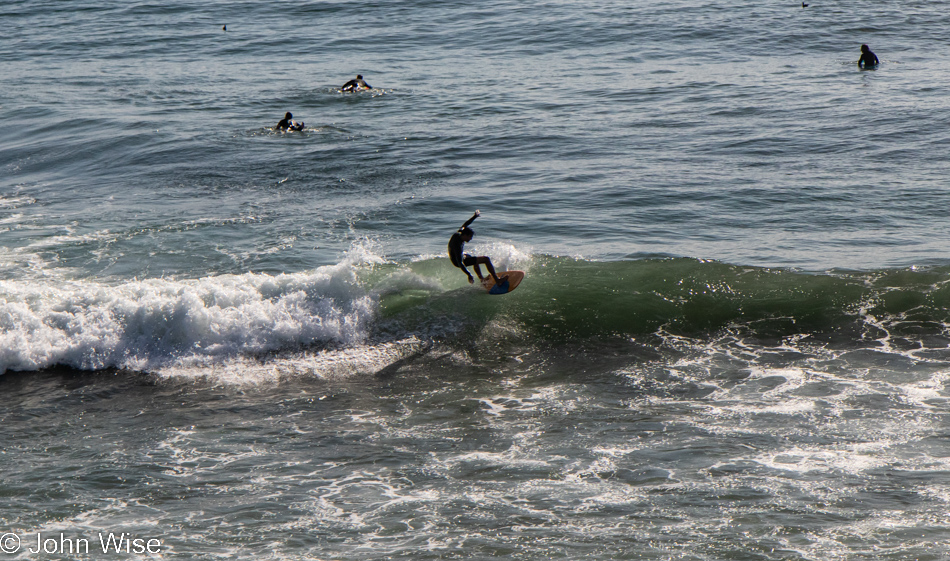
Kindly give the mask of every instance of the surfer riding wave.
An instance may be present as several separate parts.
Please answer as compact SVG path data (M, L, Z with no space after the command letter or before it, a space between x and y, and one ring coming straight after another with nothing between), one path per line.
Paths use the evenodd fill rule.
M480 269L480 265L484 265L497 284L502 284L507 277L498 278L490 259L486 256L474 256L463 253L464 244L472 240L474 236L474 231L468 227L474 220L480 216L480 211L476 210L472 217L467 221L453 234L448 243L448 251L450 259L453 265L461 269L467 276L470 284L474 284L474 279L466 266L473 266L476 274L480 280L485 280Z

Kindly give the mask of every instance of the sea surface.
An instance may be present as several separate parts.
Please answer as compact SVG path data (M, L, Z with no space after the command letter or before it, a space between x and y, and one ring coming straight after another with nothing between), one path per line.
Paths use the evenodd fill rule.
M93 559L416 561L444 559L941 561L950 553L950 2L917 0L708 1L528 0L223 1L7 0L0 4L0 433L0 560ZM527 276L516 292L493 297L470 285L445 255L448 237L478 208L470 251ZM856 67L863 42L882 60L875 70ZM339 86L361 73L373 89L344 95ZM286 134L273 128L288 110L306 129Z

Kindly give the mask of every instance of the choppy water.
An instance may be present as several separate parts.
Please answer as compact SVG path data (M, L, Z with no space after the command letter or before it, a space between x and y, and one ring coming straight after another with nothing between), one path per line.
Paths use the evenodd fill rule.
M0 73L0 312L0 549L21 545L11 559L99 558L102 533L158 540L163 558L362 559L944 559L949 555L948 376L950 369L950 208L948 6L941 2L715 3L543 2L64 2L25 0L0 5ZM448 237L478 207L472 250L528 275L516 293L492 298L471 288L443 254ZM883 62L877 70L856 69L860 43L868 43ZM302 133L277 133L273 127L287 110L308 125ZM360 72L374 89L343 95L338 87Z

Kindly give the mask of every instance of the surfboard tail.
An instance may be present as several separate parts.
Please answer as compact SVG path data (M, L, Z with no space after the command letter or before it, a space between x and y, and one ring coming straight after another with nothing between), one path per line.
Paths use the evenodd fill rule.
M499 284L495 284L489 291L490 294L504 294L509 292L510 288L510 284L507 278L503 283Z

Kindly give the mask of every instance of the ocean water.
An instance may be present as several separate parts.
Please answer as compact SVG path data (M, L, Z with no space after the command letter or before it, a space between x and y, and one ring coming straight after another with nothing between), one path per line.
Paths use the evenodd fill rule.
M0 557L11 559L103 558L389 560L415 559L942 560L950 557L950 179L950 11L946 2L801 2L423 1L140 2L11 0L0 9L0 389ZM528 275L516 292L491 297L470 286L444 255L448 237L478 208L470 251ZM301 133L278 133L273 127L287 110L307 126ZM855 66L863 42L882 59L874 71ZM374 88L346 95L338 88L359 72Z

